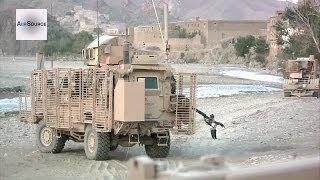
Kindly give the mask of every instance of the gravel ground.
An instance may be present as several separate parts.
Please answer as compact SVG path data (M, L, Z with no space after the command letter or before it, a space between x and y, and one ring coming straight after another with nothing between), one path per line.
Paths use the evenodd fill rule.
M299 99L282 98L282 93L256 93L258 94L240 95L226 97L198 99L198 107L208 113L215 113L217 121L224 122L226 129L219 128L218 135L218 140L211 140L209 128L198 116L197 120L196 133L190 136L182 135L173 135L171 150L169 157L165 159L172 167L178 166L181 162L187 165L192 163L201 156L211 154L223 154L231 165L244 165L249 166L277 161L285 161L293 159L319 155L320 144L319 140L320 128L320 100L312 98ZM35 146L35 125L20 123L16 115L7 115L0 118L0 177L7 179L33 179L47 176L54 177L93 178L125 179L127 171L126 162L130 157L145 154L143 147L120 148L111 154L112 160L100 162L86 160L82 144L68 142L64 151L59 154L44 154L39 152Z
M202 121L201 117L197 116L196 125L196 133L190 136L182 135L173 135L170 156L164 160L173 168L182 163L187 165L192 163L201 156L211 154L222 154L231 165L253 166L276 161L284 161L312 156L319 156L320 148L320 100L312 98L283 98L282 92L270 92L266 93L254 93L212 98L197 99L198 108L209 114L215 114L216 120L226 124L226 129L218 128L218 140L211 139L210 128ZM58 177L69 177L69 179L125 179L127 174L126 161L132 157L145 154L143 147L124 148L120 147L110 155L112 160L99 162L87 160L84 153L83 144L68 141L62 153L56 154L48 154L40 153L35 145L35 133L36 125L22 123L18 121L18 114L2 114L0 116L0 179L38 179L42 178L51 179ZM218 73L222 70L231 67L219 66L195 65L177 65L172 65L177 72L191 72L201 74L198 82L204 84L261 84L265 86L278 87L282 84L243 79L224 76ZM34 66L34 61L29 58L18 58L13 62L8 58L0 57L0 89L27 85L28 74ZM57 62L57 66L68 67L82 67L81 62ZM4 94L6 98L13 96Z

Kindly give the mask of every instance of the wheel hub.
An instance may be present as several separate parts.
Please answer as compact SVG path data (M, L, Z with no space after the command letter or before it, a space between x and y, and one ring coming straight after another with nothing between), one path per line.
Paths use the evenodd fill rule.
M95 148L94 149L95 145L95 138L93 132L92 134L92 131L88 137L88 150L92 153L93 153Z
M53 132L51 128L47 127L46 127L41 130L41 134L40 138L41 142L44 146L50 146L53 140Z

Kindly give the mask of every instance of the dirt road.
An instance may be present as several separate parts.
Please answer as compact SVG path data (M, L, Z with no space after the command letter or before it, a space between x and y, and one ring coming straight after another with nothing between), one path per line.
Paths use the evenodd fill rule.
M218 121L222 122L226 125L226 129L218 129L218 140L211 140L209 128L198 116L197 121L196 134L189 136L182 135L178 136L173 135L171 150L169 157L163 160L168 162L170 166L175 167L181 162L190 164L203 155L212 154L223 154L229 163L235 165L252 165L276 161L283 161L310 156L318 156L320 151L319 137L320 133L320 100L312 98L296 99L298 98L284 99L281 92L262 93L213 98L198 99L198 107L207 113L214 113ZM3 115L0 119L0 179L32 179L44 177L48 178L61 177L68 177L72 179L125 179L127 172L126 161L131 157L144 154L144 147L120 148L112 153L111 160L99 162L86 160L82 144L68 142L63 152L59 154L44 154L39 152L35 146L35 125L20 123L16 115Z

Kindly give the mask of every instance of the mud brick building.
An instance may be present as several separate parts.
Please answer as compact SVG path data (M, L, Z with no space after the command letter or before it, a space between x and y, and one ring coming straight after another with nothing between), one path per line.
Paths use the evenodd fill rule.
M199 34L192 38L170 38L169 43L173 49L180 49L185 47L186 45L192 48L201 47L205 47L213 45L227 39L234 38L241 36L251 35L260 36L267 36L267 20L241 20L237 21L223 20L200 20L198 17L196 20L186 21L173 22L169 24L169 31L173 29L178 26L185 29L187 34L191 34L196 31ZM155 46L162 47L163 45L162 36L158 26L154 25L152 26L142 26L134 27L131 33L133 37L133 44L136 46Z

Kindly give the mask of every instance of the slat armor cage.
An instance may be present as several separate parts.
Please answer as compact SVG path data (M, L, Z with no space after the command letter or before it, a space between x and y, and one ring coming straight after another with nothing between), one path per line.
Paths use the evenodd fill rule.
M30 97L25 97L29 94L21 94L20 101L20 117L21 121L36 123L43 120L46 125L55 129L73 132L83 132L86 124L92 124L94 128L101 132L109 132L113 130L117 132L121 129L125 129L125 127L118 127L118 122L114 121L113 117L114 103L114 71L107 69L79 69L59 68L51 70L36 70L31 73L31 79ZM176 80L175 93L170 97L174 97L170 102L175 112L175 118L173 124L174 131L180 134L193 134L195 130L196 87L196 74L189 74L185 73L176 75Z
M194 134L195 130L195 120L196 98L196 74L192 74L180 73L178 76L176 86L176 106L175 128L178 133L190 134Z
M31 87L30 94L31 108L29 121L36 123L41 119L45 122L47 126L57 129L61 129L70 130L78 127L79 124L88 123L92 124L97 130L105 132L111 131L112 125L113 103L113 72L109 70L93 69L61 69L47 70L37 70L32 72L31 77ZM27 116L24 112L21 116ZM29 118L20 117L26 120Z

